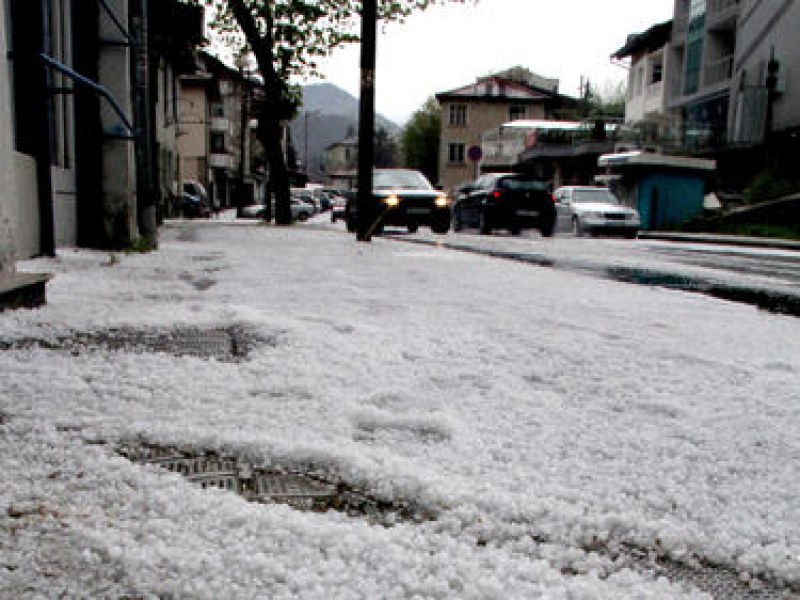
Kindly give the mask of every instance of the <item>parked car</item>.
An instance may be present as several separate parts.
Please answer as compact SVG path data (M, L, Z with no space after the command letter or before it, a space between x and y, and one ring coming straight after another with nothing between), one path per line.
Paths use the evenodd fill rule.
M184 180L182 183L179 197L177 199L176 207L177 213L181 216L191 218L209 218L211 211L208 200L208 195L203 185L194 180Z
M454 231L459 231L466 227L477 227L482 234L489 234L498 229L506 229L516 236L524 229L538 229L542 236L548 237L552 235L555 223L556 213L549 183L523 174L505 173L494 173L484 175L471 184L460 187L453 205L452 216Z
M557 189L554 194L557 213L557 227L559 231L572 231L576 236L601 234L622 235L629 238L635 238L641 225L640 216L637 210L622 205L609 189L602 187L578 186L565 186Z
M450 226L450 204L448 196L443 192L435 189L421 172L408 169L375 169L373 176L372 203L370 207L370 219L372 223L372 233L380 234L386 225L405 227L411 233L416 232L420 226L429 226L434 233L446 234ZM358 204L355 195L347 198L346 215L348 230L355 231L358 217Z
M292 197L290 200L291 217L293 221L297 220L304 221L313 216L314 210L311 205L296 198ZM266 204L253 204L241 208L240 215L242 218L255 219L263 219L266 207ZM275 212L274 199L272 205L272 215L274 216Z
M331 210L331 222L335 223L338 219L342 219L346 218L346 212L347 200L344 196L336 195L332 195L330 208Z

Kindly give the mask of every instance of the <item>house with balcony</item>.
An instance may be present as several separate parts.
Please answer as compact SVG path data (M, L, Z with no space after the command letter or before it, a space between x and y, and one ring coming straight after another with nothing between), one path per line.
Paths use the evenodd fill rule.
M352 131L347 137L340 141L330 145L325 150L325 155L324 159L327 185L332 188L348 190L357 188L358 168L358 136Z
M644 32L629 35L624 45L611 55L612 60L628 69L628 76L625 109L625 124L636 131L637 146L649 146L655 150L663 140L671 137L671 120L668 114L666 102L666 88L664 79L670 57L670 44L672 33L672 19L652 26Z
M685 152L717 158L721 187L742 190L755 174L768 166L792 164L800 146L800 36L795 35L800 28L800 4L791 0L676 0L666 71L667 106L678 124L680 147ZM767 143L769 152L763 151Z
M731 95L734 76L734 57L737 45L738 25L742 3L738 0L676 0L674 12L672 33L667 62L667 83L668 91L667 106L678 115L682 143L690 151L720 148L726 145L729 139L729 123L731 112Z
M252 118L256 113L255 105L261 96L261 85L242 70L231 68L215 57L202 51L196 58L195 69L179 77L178 124L181 133L178 138L178 173L176 180L195 180L206 186L212 206L222 208L248 202L259 195L263 177L254 163L257 121Z
M560 111L573 108L577 105L577 100L559 93L559 80L539 76L524 67L515 67L488 76L479 78L473 83L451 90L436 94L442 113L440 169L440 183L444 189L451 189L466 181L473 179L478 175L483 154L482 142L485 132L497 128L510 121L530 119L540 120L557 119Z

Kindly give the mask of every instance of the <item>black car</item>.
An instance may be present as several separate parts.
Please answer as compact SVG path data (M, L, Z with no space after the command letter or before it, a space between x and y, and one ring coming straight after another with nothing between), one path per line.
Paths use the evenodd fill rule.
M549 237L553 234L556 218L556 208L554 203L550 184L523 174L505 173L493 173L484 175L471 184L461 187L452 207L453 230L458 232L465 227L477 227L482 234L490 234L496 229L507 229L515 236L525 229L538 229L542 236Z
M446 194L433 188L429 181L418 171L406 169L376 169L373 174L373 190L370 211L371 233L380 235L385 225L405 227L410 233L415 233L420 226L429 226L434 233L445 234L450 228L450 202ZM355 231L358 215L356 196L348 197L346 213L348 231Z

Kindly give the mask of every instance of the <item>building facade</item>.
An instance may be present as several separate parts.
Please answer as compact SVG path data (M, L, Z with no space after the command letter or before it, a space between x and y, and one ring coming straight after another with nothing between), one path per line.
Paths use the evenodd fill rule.
M476 178L479 171L479 162L483 156L482 142L484 133L510 121L526 119L533 120L554 119L560 109L574 106L575 100L558 94L558 80L545 78L519 66L478 80L471 84L435 95L442 110L442 124L440 150L440 185L445 189L453 189L462 183Z
M7 22L7 6L5 2L0 2L0 158L0 217L0 276L16 271L16 208L17 197L13 161L8 158L13 156L13 122L10 108L11 104L9 75L10 71L6 26Z
M260 84L249 78L244 71L229 67L208 53L202 52L197 55L193 69L179 78L177 124L179 131L177 152L179 156L177 180L185 181L190 180L198 181L207 188L211 203L218 208L245 205L260 196L264 175L258 164L256 134L257 122L254 118L260 96Z
M174 69L161 68L173 59L161 60L180 45L183 52L202 39L203 12L200 7L188 7L175 0L156 3L143 0L45 0L41 2L2 0L8 47L11 58L5 71L13 131L9 154L16 188L14 212L14 247L18 258L55 254L56 247L76 245L108 249L127 247L143 235L155 237L159 189L155 132L159 130L157 104L171 101L159 95L170 91ZM165 21L170 22L170 33L156 43L157 33ZM163 18L168 6L173 18Z
M629 35L625 45L612 54L612 60L618 61L628 69L628 77L625 104L625 123L637 130L639 140L645 145L650 143L652 149L658 148L659 142L672 136L672 119L668 116L665 77L671 57L670 44L672 33L672 20L652 26L646 32Z
M718 148L733 144L755 144L763 142L767 131L779 131L797 127L800 122L800 37L795 34L800 28L800 4L789 0L676 0L667 79L668 92L667 105L674 111L680 124L685 146L690 149ZM774 67L774 86L769 90L768 79L771 60Z

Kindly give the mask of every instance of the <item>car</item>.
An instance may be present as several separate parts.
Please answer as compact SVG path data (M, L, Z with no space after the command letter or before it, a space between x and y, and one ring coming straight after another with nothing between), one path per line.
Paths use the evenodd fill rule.
M293 221L297 220L304 221L313 216L314 212L313 206L299 199L292 197L290 200L291 217ZM256 219L263 219L265 214L266 204L258 203L242 207L239 212L241 218ZM274 199L272 205L272 215L274 216L275 212Z
M346 214L347 198L340 195L330 195L331 222L334 223L338 221L336 220L346 218Z
M450 200L444 192L435 189L423 174L418 171L409 169L375 169L373 173L373 188L369 210L370 234L380 234L386 225L404 227L411 233L416 232L420 226L427 226L436 234L446 234L450 227ZM348 197L346 212L347 227L349 231L356 231L358 216L358 204L356 194Z
M572 231L575 236L579 237L585 234L596 235L600 234L621 235L631 239L636 238L641 225L640 215L636 209L622 205L618 199L608 188L591 186L562 186L554 192L557 214L557 230L562 231Z
M506 229L513 235L519 235L524 229L538 229L542 236L549 237L553 234L556 214L550 183L525 174L511 173L490 173L482 176L470 184L460 186L452 208L453 231L459 231L466 227L477 227L481 234L490 234L497 229Z
M193 180L183 180L181 187L181 192L177 200L175 208L178 214L184 217L193 218L208 218L211 213L208 199L208 195L203 185L197 181Z

